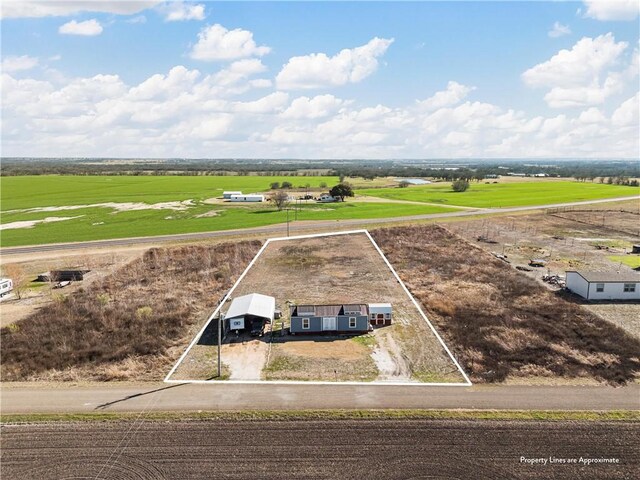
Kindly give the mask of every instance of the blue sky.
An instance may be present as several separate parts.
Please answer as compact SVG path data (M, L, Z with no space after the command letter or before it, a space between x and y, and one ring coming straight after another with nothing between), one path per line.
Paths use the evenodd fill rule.
M335 158L393 158L537 156L542 157L638 157L638 90L637 61L639 34L637 1L583 2L125 2L75 2L75 6L54 2L3 3L2 34L3 85L3 154L25 156L213 156ZM123 143L114 145L112 135L121 130ZM228 34L237 29L236 44ZM206 33L210 42L199 42Z

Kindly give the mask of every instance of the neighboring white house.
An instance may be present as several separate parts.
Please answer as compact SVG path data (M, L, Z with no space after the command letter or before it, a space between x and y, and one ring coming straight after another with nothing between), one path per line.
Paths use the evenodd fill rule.
M229 200L232 202L265 202L265 197L261 194L232 194Z
M275 314L275 297L254 293L235 298L232 302L225 316L225 321L227 321L229 329L234 330L242 330L246 328L251 328L254 321L264 322L265 321L272 322Z
M392 322L392 307L390 303L369 303L368 306L370 325L390 325Z
M13 289L13 283L11 279L7 278L1 278L0 281L0 297L10 293Z
M630 273L574 271L566 271L566 286L568 290L588 300L640 300L640 275L634 273Z
M232 199L230 198L234 195L242 195L242 191L224 191L223 194L223 199Z

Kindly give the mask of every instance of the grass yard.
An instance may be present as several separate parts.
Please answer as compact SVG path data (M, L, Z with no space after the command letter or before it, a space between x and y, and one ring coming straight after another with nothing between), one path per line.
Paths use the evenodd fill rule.
M640 188L636 187L567 181L540 181L532 182L486 184L482 183L472 183L466 192L453 192L450 183L439 183L423 186L413 186L406 188L388 188L358 189L357 194L395 200L414 201L446 205L484 208L526 206L631 196L640 194Z
M632 268L640 268L640 255L634 255L628 254L630 255L620 255L608 256L607 258L616 263L621 263L628 266Z

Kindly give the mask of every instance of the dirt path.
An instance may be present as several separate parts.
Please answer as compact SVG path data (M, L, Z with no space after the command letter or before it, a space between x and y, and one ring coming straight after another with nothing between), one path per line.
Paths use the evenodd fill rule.
M398 346L392 336L382 329L378 329L374 331L374 335L377 341L377 345L371 355L374 360L379 371L378 381L408 382L412 381L411 376L410 369Z
M230 370L230 380L260 380L262 370L266 363L269 344L264 340L254 339L246 342L227 344L223 345L222 354L222 362L228 366Z

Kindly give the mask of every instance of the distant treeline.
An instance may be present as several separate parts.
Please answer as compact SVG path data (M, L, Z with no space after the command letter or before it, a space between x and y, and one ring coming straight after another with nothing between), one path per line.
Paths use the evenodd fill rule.
M623 184L630 179L640 177L640 165L637 161L625 160L533 160L527 159L483 160L321 160L188 159L132 160L116 159L60 159L4 158L1 164L0 174L4 176L57 174L62 175L178 175L195 176L218 175L247 175L310 176L333 175L343 177L362 177L372 179L378 177L427 177L448 181L459 179L478 180L511 174L532 176L542 174L552 177L574 177L580 180Z

